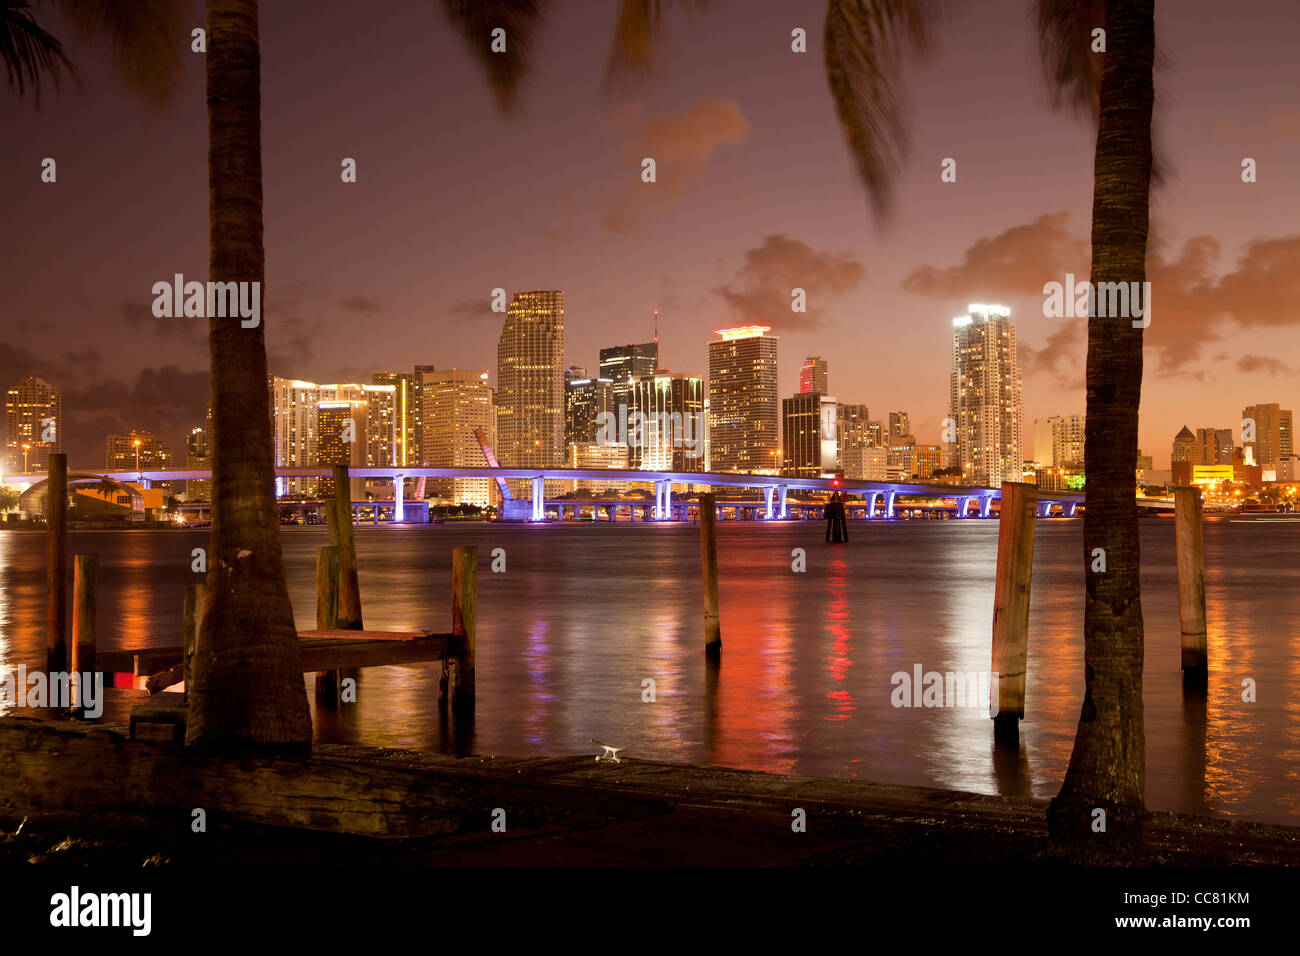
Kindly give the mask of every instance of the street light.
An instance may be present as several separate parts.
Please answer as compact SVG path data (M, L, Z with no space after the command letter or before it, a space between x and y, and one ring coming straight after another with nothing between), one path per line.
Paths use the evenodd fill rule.
M29 451L32 447L30 443L24 443L22 446L24 454L24 474L28 473L28 455Z
M140 468L139 459L141 442L139 439L135 439L133 443L135 447L137 473L140 474Z

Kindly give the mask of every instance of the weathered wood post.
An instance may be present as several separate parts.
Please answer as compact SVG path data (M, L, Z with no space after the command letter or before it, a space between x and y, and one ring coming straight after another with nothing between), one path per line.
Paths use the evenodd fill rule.
M1202 502L1200 490L1193 487L1182 487L1174 489L1177 568L1181 638L1181 660L1185 683L1208 684L1207 630L1204 573Z
M331 527L331 545L339 546L339 559L340 575L338 597L337 627L344 629L363 629L358 579L357 562L353 525L349 473L347 465L335 465L333 469L335 520Z
M1037 491L1036 485L1016 482L1002 482L1001 493L992 647L991 701L996 741L1018 742L1019 721L1024 717L1026 690L1026 669Z
M705 651L708 657L719 657L721 649L720 616L718 596L718 581L715 495L710 492L699 495L699 506L704 606Z
M90 700L89 695L94 689L96 630L96 593L98 562L98 554L79 554L74 557L74 589L71 656L71 672L76 691L71 703L79 715L84 709L81 704Z
M184 598L183 613L184 620L183 673L184 690L183 695L183 703L188 704L190 700L189 691L192 685L193 661L197 643L197 639L206 605L206 584L202 581L187 582Z
M66 598L67 490L67 458L64 452L49 455L46 489L47 553L47 651L46 670L48 676L68 671L68 655L66 643Z
M475 698L475 660L477 585L477 546L453 548L452 573L452 633L457 637L457 646L448 656L440 683L440 700L449 698L454 707L473 707Z
M335 629L340 626L338 622L338 611L340 584L340 546L331 546L318 548L316 567L316 629L321 630ZM317 698L338 702L340 682L338 670L317 671L315 685Z

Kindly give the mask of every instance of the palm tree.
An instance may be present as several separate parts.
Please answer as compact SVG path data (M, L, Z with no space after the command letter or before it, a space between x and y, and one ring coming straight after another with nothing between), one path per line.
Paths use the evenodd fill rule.
M211 401L214 434L212 513L205 612L196 643L186 743L225 748L310 749L311 728L294 617L287 590L274 494L274 470L264 322L248 328L237 318L209 318ZM259 11L257 0L207 0L207 95L209 126L209 281L259 283L264 291L264 262L261 171Z
M1127 318L1094 316L1089 319L1085 453L1087 504L1084 521L1085 611L1085 695L1071 760L1061 791L1051 805L1049 823L1055 845L1070 856L1123 855L1138 846L1144 816L1145 750L1142 702L1143 628L1140 599L1138 523L1133 481L1142 372L1142 333ZM1098 121L1092 225L1092 283L1144 281L1152 165L1154 0L1035 0L1043 65L1057 105L1077 108ZM904 54L925 52L938 11L934 0L829 0L824 30L824 66L841 127L875 213L882 217L889 213L890 187L907 143L895 80ZM654 34L662 27L664 0L622 0L611 61L611 73L645 73L651 64ZM1091 53L1092 30L1105 29L1105 56ZM1096 549L1106 552L1106 572L1092 573ZM1106 811L1106 832L1093 832L1096 809Z

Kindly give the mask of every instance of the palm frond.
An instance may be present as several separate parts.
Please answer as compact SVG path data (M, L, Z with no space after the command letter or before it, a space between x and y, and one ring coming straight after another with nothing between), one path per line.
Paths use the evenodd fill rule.
M529 68L542 20L544 5L542 0L443 0L446 15L454 28L464 41L471 56L485 71L489 85L502 112L509 113L513 110L519 84ZM506 36L506 50L500 54L491 51L491 32L497 28L504 28Z
M46 74L58 89L62 70L66 69L70 75L75 76L75 69L65 53L59 40L36 23L29 3L25 0L4 0L0 5L0 56L6 67L9 85L21 96L29 85L38 104L42 74Z
M158 104L165 102L179 82L182 72L179 53L186 47L187 35L183 21L186 6L183 0L62 0L61 7L63 13L75 27L80 38L89 41L107 40L111 50L115 69L148 100Z
M621 78L645 76L650 70L655 57L657 40L665 21L665 10L674 0L622 0L606 69L605 82L607 88ZM676 0L677 4L688 9L700 9L708 5L708 0Z
M906 148L906 135L897 85L904 52L926 53L937 8L931 0L829 0L824 33L824 59L827 77L840 123L877 218L883 219L889 215L891 185Z
M1095 120L1099 102L1100 80L1104 54L1092 52L1094 29L1105 29L1105 0L1037 0L1038 30L1041 60L1054 106L1074 108Z

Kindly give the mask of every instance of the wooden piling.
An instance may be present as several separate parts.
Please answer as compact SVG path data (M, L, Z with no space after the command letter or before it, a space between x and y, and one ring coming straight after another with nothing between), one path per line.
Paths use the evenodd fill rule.
M353 526L349 471L346 465L333 465L335 522L331 529L331 544L339 547L339 573L337 627L343 629L363 629L361 604L358 580L357 561Z
M1208 680L1207 636L1202 513L1203 503L1199 489L1191 487L1174 488L1177 568L1181 638L1181 659L1185 682L1204 683Z
M184 624L182 669L184 686L183 701L187 705L190 699L189 691L192 685L193 661L199 632L206 605L206 584L202 581L187 582L184 598L183 614Z
M477 546L453 548L452 575L452 632L457 638L457 646L444 665L443 677L440 683L440 698L449 700L454 707L473 706L475 697L475 656L477 589Z
M66 604L67 486L67 456L63 452L49 455L46 491L47 554L47 647L46 670L49 675L66 672L68 667Z
M1037 491L1037 485L1003 481L1001 492L992 646L992 673L998 676L989 683L997 697L994 720L995 740L1012 742L1018 740L1019 721L1024 717L1026 689L1026 669Z
M77 692L72 705L80 712L80 702L88 700L87 691L83 689L83 682L87 682L92 693L94 685L96 634L96 593L98 562L98 554L79 554L74 557L74 587L71 656L71 671Z
M703 585L705 646L706 656L719 657L721 649L720 616L718 594L718 579L716 525L716 505L714 493L702 493L699 498L699 508Z
M316 626L318 630L328 630L341 628L338 622L338 610L340 586L340 547L333 545L318 549L316 568ZM315 688L318 698L338 701L340 683L338 671L327 670L316 672Z

